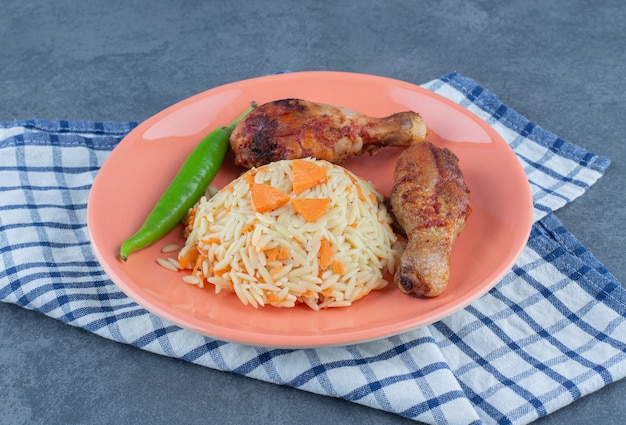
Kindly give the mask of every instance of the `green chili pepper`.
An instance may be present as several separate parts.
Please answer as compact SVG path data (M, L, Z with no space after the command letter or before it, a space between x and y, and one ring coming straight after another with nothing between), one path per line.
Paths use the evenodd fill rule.
M202 195L219 170L229 149L229 137L236 125L255 107L255 103L228 126L219 127L204 137L201 141L188 156L175 177L156 204L138 231L123 243L120 249L120 256L125 262L131 253L148 246L157 241L177 225Z

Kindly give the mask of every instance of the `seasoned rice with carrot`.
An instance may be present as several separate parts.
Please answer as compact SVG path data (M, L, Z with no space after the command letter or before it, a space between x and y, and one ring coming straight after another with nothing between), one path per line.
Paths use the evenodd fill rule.
M203 287L212 286L216 292L233 291L242 303L257 306L293 307L301 303L315 310L347 306L371 292L387 285L386 273L393 274L401 249L391 226L392 220L384 204L382 196L373 186L342 167L325 161L307 158L274 162L248 171L212 196L200 199L186 217L185 244L177 256L180 268L192 271L185 278L185 282Z

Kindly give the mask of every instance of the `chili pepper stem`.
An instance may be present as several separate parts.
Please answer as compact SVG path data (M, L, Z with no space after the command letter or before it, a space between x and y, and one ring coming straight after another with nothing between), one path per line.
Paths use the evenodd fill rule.
M253 100L250 107L248 108L239 116L232 122L228 125L222 128L224 128L230 134L239 123L240 122L253 110L257 107L257 103Z

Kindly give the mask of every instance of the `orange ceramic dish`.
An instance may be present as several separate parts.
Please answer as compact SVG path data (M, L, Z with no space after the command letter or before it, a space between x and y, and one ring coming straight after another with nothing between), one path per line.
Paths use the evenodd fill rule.
M466 306L492 288L511 268L526 243L532 223L532 200L526 176L519 161L504 140L486 123L459 105L429 91L405 82L369 75L334 72L298 72L257 78L224 85L193 96L166 109L142 123L126 136L110 155L96 177L88 204L88 226L96 256L112 280L130 297L151 312L180 326L214 338L247 344L295 348L351 344L398 334L439 320ZM443 295L430 299L418 299L402 294L391 284L346 307L315 312L305 307L285 308L268 307L257 309L242 304L233 294L213 292L212 288L202 289L182 283L183 272L171 272L158 265L154 259L168 256L159 250L170 243L184 244L181 227L176 228L157 244L131 255L125 264L119 258L119 245L138 228L187 155L206 133L233 120L254 100L258 103L290 97L338 105L373 116L382 116L408 109L419 112L432 132L428 139L438 146L451 148L457 156L471 195L473 211L453 250L450 283ZM375 155L351 159L342 165L373 183L383 195L389 194L394 165L400 149L384 148ZM228 156L213 184L220 188L244 171L234 166L232 156Z

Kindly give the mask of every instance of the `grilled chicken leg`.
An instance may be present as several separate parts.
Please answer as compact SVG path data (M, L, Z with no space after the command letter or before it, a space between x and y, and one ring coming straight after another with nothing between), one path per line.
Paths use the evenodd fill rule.
M410 111L400 112L384 118L373 118L345 108L297 99L284 99L270 102L259 106L238 124L230 136L230 144L235 156L235 164L249 168L279 160L312 157L339 164L348 157L366 152L373 154L379 148L385 146L406 146L423 141L426 134L426 127L419 114Z
M441 294L447 286L450 273L450 256L453 244L464 228L465 222L471 211L469 192L458 165L458 159L454 153L447 149L437 148L427 141L407 148L400 156L395 167L392 189L389 199L392 212L397 222L406 234L408 240L393 281L402 292L416 296L432 297Z

